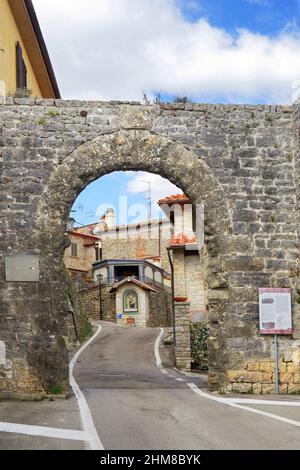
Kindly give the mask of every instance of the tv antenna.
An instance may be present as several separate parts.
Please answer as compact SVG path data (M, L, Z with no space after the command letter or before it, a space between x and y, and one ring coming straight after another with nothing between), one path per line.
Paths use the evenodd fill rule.
M148 195L144 197L148 202L149 206L148 213L149 221L151 221L152 217L152 205L151 188L151 182L147 180L139 180L142 182L148 184L148 190L141 193L146 194Z

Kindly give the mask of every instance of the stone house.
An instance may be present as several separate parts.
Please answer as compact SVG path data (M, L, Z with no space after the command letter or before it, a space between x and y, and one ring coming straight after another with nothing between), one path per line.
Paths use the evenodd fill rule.
M172 258L174 282L174 295L177 300L181 299L190 303L190 317L192 322L207 321L207 303L205 289L205 247L201 251L201 257L199 251L199 242L201 238L201 232L196 238L196 215L191 200L186 196L182 194L177 194L161 199L158 203L161 208L170 221L172 228L171 235L168 248L172 254ZM201 227L197 227L201 230Z
M77 232L97 236L101 238L101 247L102 259L146 259L160 266L166 271L170 271L170 266L167 251L172 232L172 226L170 222L167 218L160 220L156 219L139 223L134 223L122 225L116 225L115 214L113 209L108 209L99 222L82 227L73 230Z
M100 252L99 250L100 238L93 235L89 235L75 231L68 232L70 244L66 249L64 255L64 261L65 265L68 270L75 285L79 288L87 283L92 281L92 265L95 261L99 260Z
M35 11L31 0L1 0L0 5L0 96L5 96L8 94L14 94L16 91L25 93L31 90L33 95L39 98L60 98L60 94L55 76Z

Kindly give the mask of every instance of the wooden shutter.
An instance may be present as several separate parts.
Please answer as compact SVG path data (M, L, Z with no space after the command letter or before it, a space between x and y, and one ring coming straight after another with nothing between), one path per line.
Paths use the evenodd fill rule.
M17 74L16 80L16 84L17 88L22 89L26 89L27 87L27 71L25 63L23 58L22 49L19 43L20 42L17 42L16 47L16 76Z
M78 257L77 243L76 245L76 243L72 243L71 246L71 256L74 257Z

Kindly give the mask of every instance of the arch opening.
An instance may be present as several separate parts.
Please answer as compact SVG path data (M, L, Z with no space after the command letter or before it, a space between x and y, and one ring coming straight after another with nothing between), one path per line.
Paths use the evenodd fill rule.
M76 198L90 183L105 175L118 171L143 171L160 175L182 189L194 205L205 204L205 244L208 254L206 285L208 294L209 322L210 331L209 340L209 381L211 389L222 389L226 381L226 372L228 357L226 349L225 332L230 313L230 289L228 283L228 274L224 268L223 260L227 257L226 240L232 237L231 223L226 200L220 184L206 164L183 145L169 139L147 131L130 130L100 136L93 141L82 145L73 152L58 166L50 177L38 207L37 222L33 236L33 244L38 247L40 258L41 279L52 303L51 316L53 320L51 324L51 337L55 336L55 341L49 341L41 358L43 365L40 369L41 382L44 389L50 389L56 382L68 384L68 372L67 357L61 332L65 330L65 320L68 309L65 282L62 270L62 259L70 241L67 233L69 214Z

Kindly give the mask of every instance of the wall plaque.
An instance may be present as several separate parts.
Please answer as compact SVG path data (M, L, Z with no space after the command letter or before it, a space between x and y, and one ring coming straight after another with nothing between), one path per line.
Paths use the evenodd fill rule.
M260 334L271 334L288 335L292 334L291 296L291 289L287 288L261 288L259 291L259 300L260 322Z
M39 260L38 256L29 254L18 254L16 255L9 255L5 257L5 274L7 282L38 282L40 273L39 272Z

